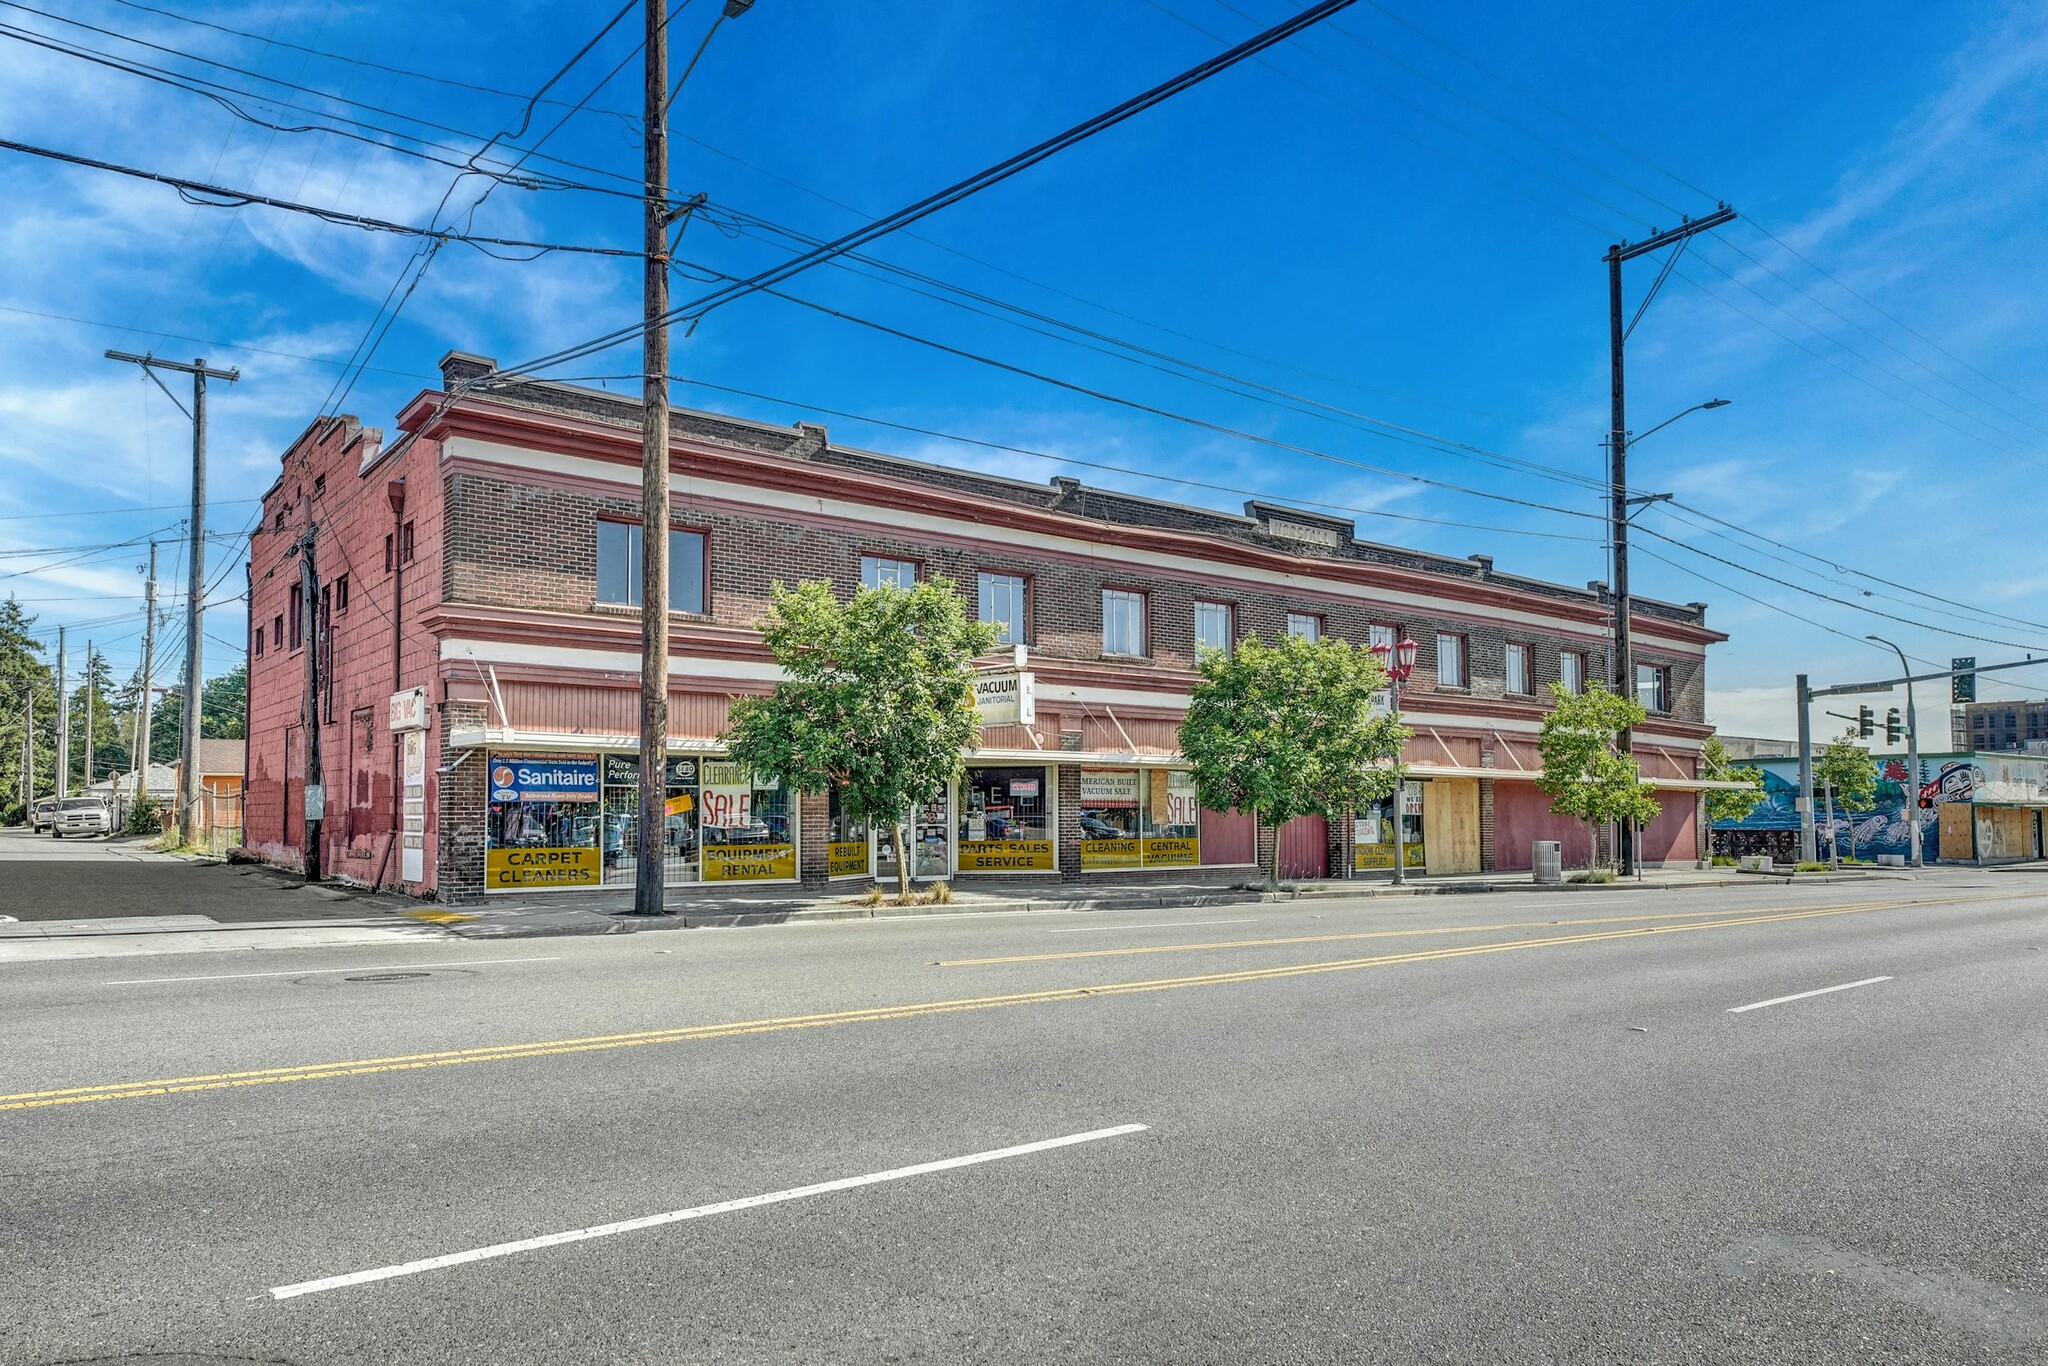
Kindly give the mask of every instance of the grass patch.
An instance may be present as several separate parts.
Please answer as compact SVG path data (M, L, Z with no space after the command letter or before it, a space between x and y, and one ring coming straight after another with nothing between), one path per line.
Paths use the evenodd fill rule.
M1576 871L1568 875L1564 881L1574 884L1610 884L1616 881L1616 874L1612 869L1601 868Z
M1811 873L1831 871L1831 865L1823 862L1799 862L1794 867L1794 873Z
M1738 860L1734 856L1716 855L1710 859L1710 865L1714 867L1724 867L1731 868L1739 866Z
M955 899L953 891L948 884L941 882L922 890L914 890L907 896L888 894L879 885L870 887L854 898L854 904L865 907L894 906L951 905Z

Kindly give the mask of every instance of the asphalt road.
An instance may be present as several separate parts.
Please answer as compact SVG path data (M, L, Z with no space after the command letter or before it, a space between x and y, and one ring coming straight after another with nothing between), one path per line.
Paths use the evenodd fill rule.
M0 1361L531 1362L2048 1362L2048 878L1960 872L1852 886L1435 898L1165 912L911 919L582 939L0 965Z
M402 903L397 898L372 898L334 887L304 887L300 879L257 864L223 865L151 852L131 837L53 839L48 833L36 835L21 827L0 828L0 914L22 922L99 918L202 914L224 923L358 917L383 913Z

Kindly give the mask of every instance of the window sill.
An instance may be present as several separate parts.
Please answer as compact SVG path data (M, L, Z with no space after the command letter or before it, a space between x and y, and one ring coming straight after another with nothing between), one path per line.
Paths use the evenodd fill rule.
M588 610L593 614L638 620L642 613L638 605L596 602ZM699 611L689 611L671 608L668 613L670 619L711 623L715 620L711 613Z

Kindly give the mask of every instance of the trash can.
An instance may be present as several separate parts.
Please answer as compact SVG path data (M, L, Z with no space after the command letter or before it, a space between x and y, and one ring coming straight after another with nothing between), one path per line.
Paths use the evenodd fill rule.
M1537 884L1554 885L1562 883L1561 854L1561 843L1557 841L1534 841L1532 845L1532 859L1533 881Z

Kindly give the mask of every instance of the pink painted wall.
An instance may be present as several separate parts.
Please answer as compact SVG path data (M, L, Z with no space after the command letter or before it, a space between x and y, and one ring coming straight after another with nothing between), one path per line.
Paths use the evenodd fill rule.
M1496 869L1505 872L1531 869L1531 843L1538 840L1555 840L1561 842L1563 866L1567 869L1588 867L1591 857L1591 835L1584 822L1551 814L1549 798L1528 782L1496 782L1494 790L1494 830Z
M1658 796L1662 809L1660 815L1641 832L1640 858L1647 862L1693 863L1697 861L1697 798L1693 792L1660 792Z

